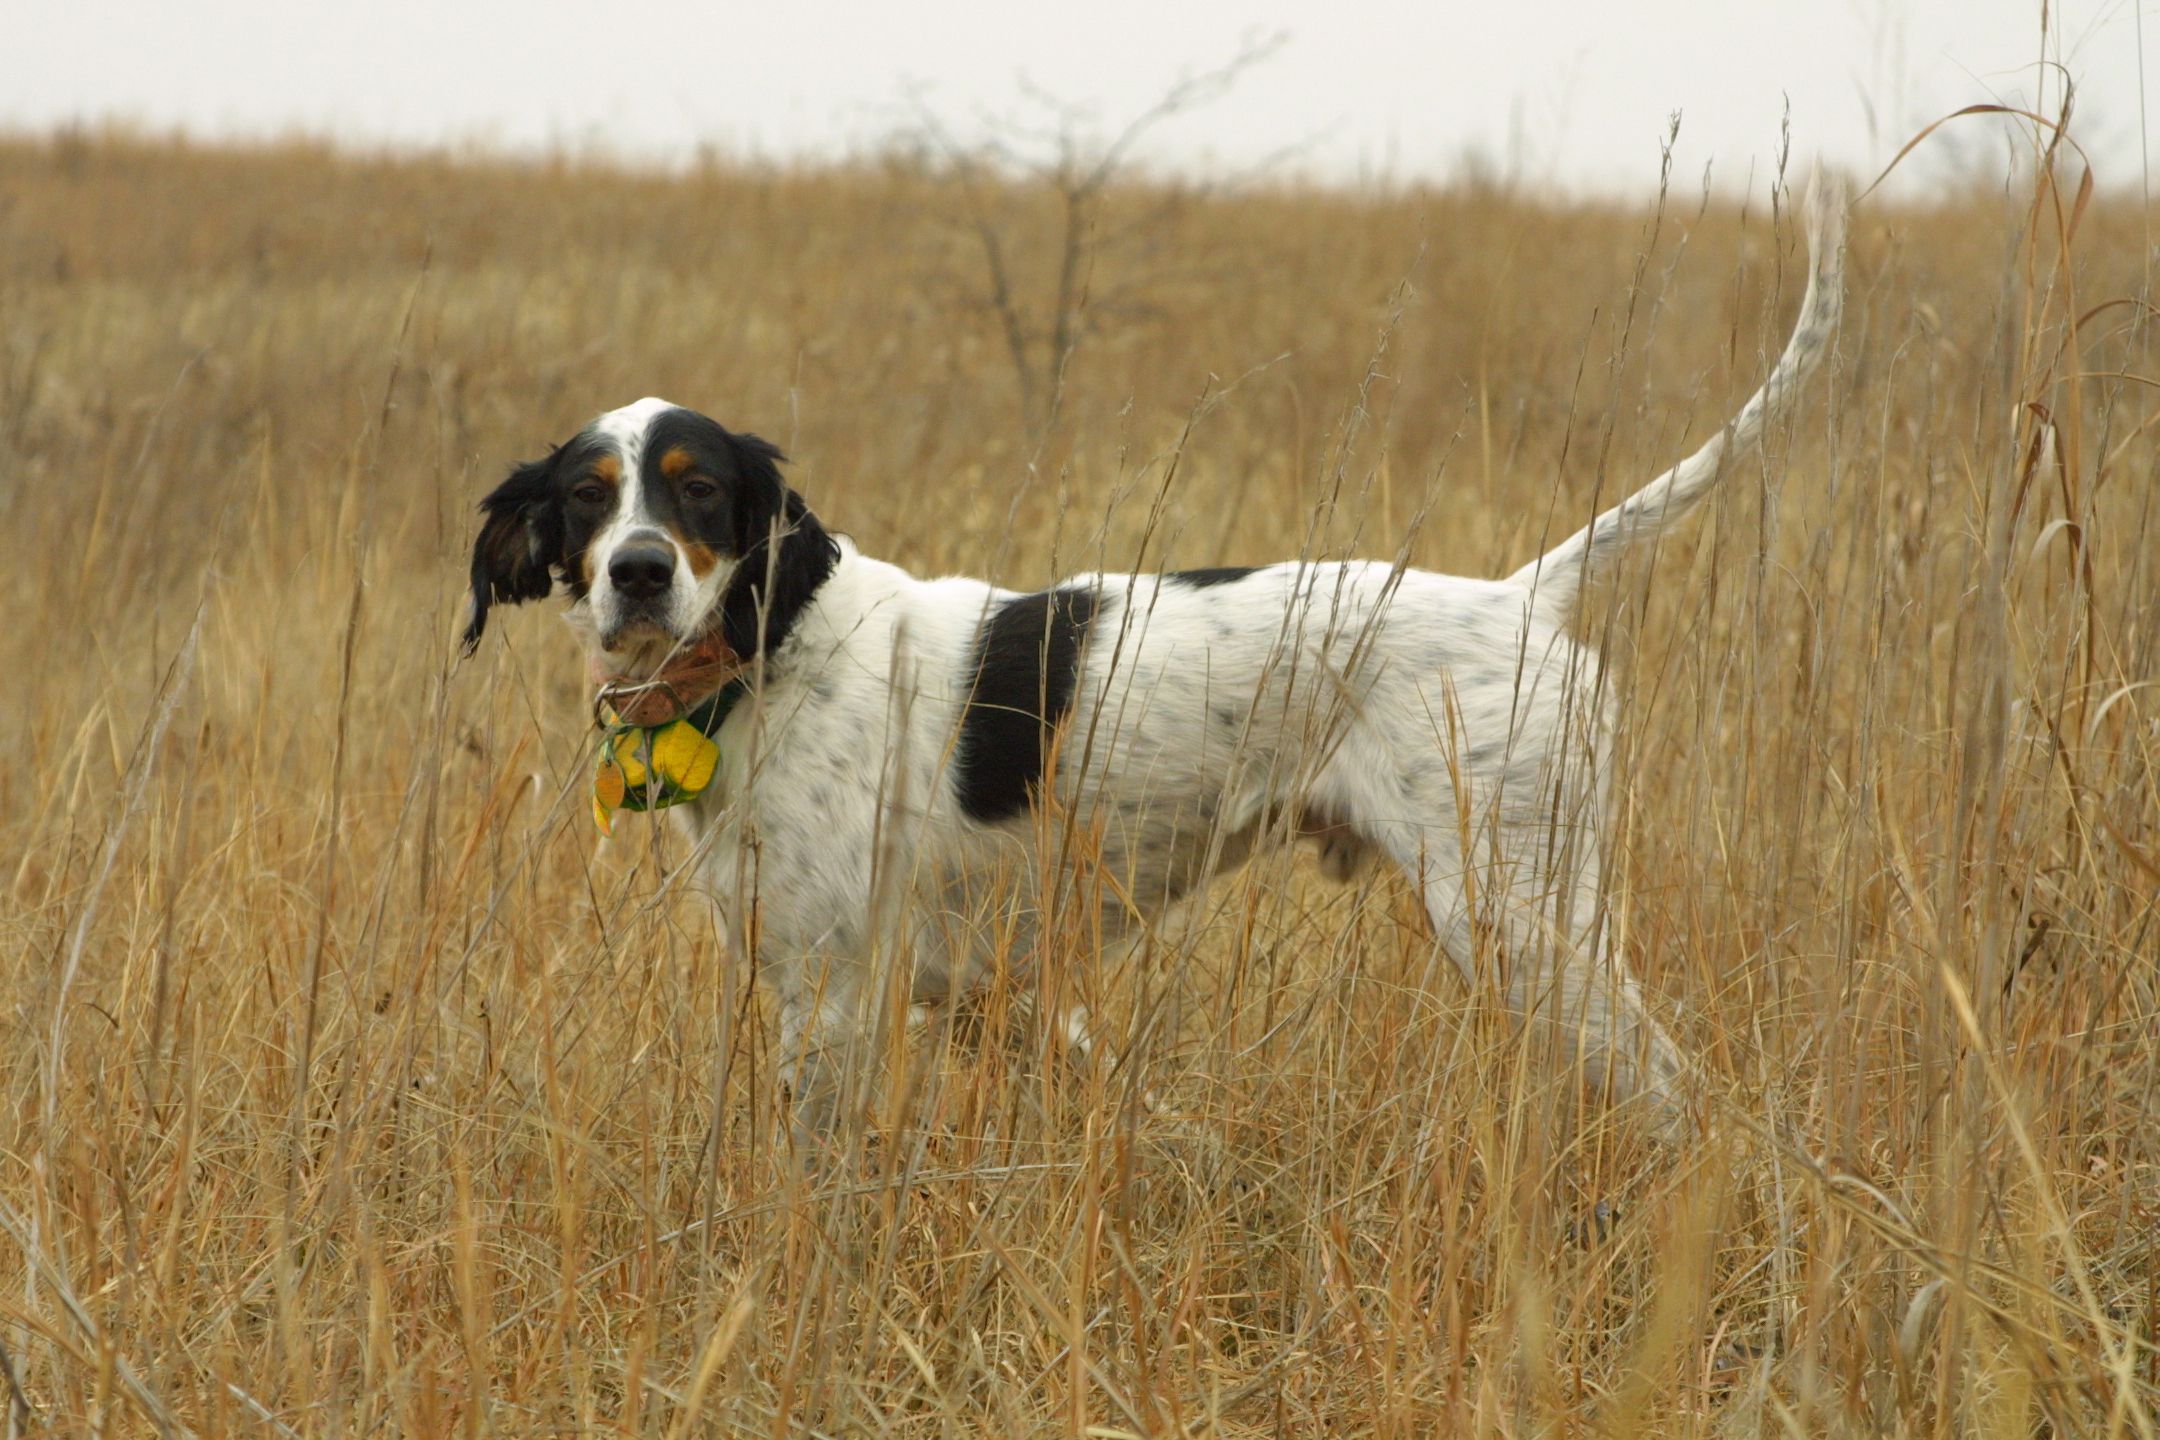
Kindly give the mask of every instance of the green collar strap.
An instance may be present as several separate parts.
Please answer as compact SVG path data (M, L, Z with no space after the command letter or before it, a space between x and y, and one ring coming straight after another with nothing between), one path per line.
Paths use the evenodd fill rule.
M710 787L721 755L715 737L735 707L748 694L748 682L739 676L683 715L663 725L648 727L626 724L612 707L603 706L604 728L593 784L593 816L602 836L611 836L614 814L622 810L641 812L663 809L694 799Z

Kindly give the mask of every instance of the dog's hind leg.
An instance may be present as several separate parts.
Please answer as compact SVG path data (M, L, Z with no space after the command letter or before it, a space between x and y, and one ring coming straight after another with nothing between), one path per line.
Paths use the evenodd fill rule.
M1497 926L1509 1005L1527 1021L1552 1026L1572 1041L1577 1058L1588 1078L1615 1101L1638 1101L1647 1109L1652 1129L1667 1139L1679 1139L1686 1128L1685 1066L1680 1051L1650 1009L1640 985L1610 941L1610 929L1598 924L1595 871L1575 874L1572 894L1559 899L1546 884L1499 887L1494 903L1509 916Z
M1639 987L1596 924L1597 873L1595 863L1578 863L1562 894L1557 879L1519 852L1464 864L1450 839L1433 830L1402 825L1383 841L1420 891L1441 946L1473 985L1489 975L1518 1021L1563 1040L1589 1080L1614 1100L1643 1103L1661 1137L1678 1138L1685 1126L1684 1064L1678 1049L1651 1012Z
M1046 1041L1050 1052L1073 1076L1083 1078L1098 1074L1108 1081L1129 1070L1132 1058L1116 1033L1070 984L1051 984L1027 987L1014 995L1015 1016ZM1098 962L1107 971L1135 964L1140 946L1136 935L1108 941ZM1136 1098L1143 1112L1155 1109L1154 1091L1142 1088Z

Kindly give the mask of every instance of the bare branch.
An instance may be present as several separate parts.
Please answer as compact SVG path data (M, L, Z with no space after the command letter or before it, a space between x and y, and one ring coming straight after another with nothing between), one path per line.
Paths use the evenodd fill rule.
M1090 177L1090 189L1098 189L1115 178L1131 148L1152 129L1168 119L1217 99L1230 91L1244 74L1281 50L1289 38L1284 31L1259 39L1248 39L1237 54L1220 67L1180 81L1147 110L1133 120L1108 144Z
M1047 117L1048 123L977 115L989 139L963 144L918 95L911 97L919 140L959 195L956 220L982 258L979 282L961 287L968 305L993 315L1014 369L1023 425L1038 447L1060 416L1066 374L1081 346L1113 321L1131 321L1152 312L1140 297L1170 277L1152 264L1155 238L1211 186L1175 185L1111 228L1103 224L1105 194L1125 178L1136 147L1160 124L1220 98L1252 69L1281 49L1287 37L1277 34L1249 40L1223 65L1181 79L1099 146L1085 138L1094 118L1091 108L1047 92L1024 74L1016 83L1027 106ZM1045 253L1027 245L1007 217L1014 207L1000 189L1007 184L1048 193L1056 204L1056 226L1041 270L1023 263L1025 255ZM1104 294L1112 303L1099 309L1093 280L1100 262L1120 254L1133 261Z

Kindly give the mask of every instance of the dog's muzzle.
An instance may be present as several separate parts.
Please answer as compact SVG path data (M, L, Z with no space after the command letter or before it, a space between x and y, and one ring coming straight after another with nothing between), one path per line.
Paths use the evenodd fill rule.
M669 547L657 544L637 543L623 546L609 559L608 574L612 586L627 601L635 605L647 605L671 591L675 570L675 556Z
M603 612L609 620L601 639L608 650L620 649L624 640L639 631L649 631L651 639L679 640L673 621L677 561L673 550L665 544L634 540L615 551L606 564L610 603Z

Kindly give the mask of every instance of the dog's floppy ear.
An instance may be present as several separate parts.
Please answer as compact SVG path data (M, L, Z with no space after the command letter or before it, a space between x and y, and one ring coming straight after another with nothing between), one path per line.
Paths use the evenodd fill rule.
M546 459L523 464L479 504L485 518L474 546L471 568L471 617L463 638L467 654L475 649L484 629L487 613L493 602L517 603L547 598L553 586L552 566L560 552L562 521L553 475L555 454Z
M740 484L735 512L737 550L743 557L720 605L722 636L737 655L757 654L761 639L767 651L776 650L816 590L827 580L839 559L839 548L800 496L784 484L778 467L785 458L777 446L753 434L728 434Z

